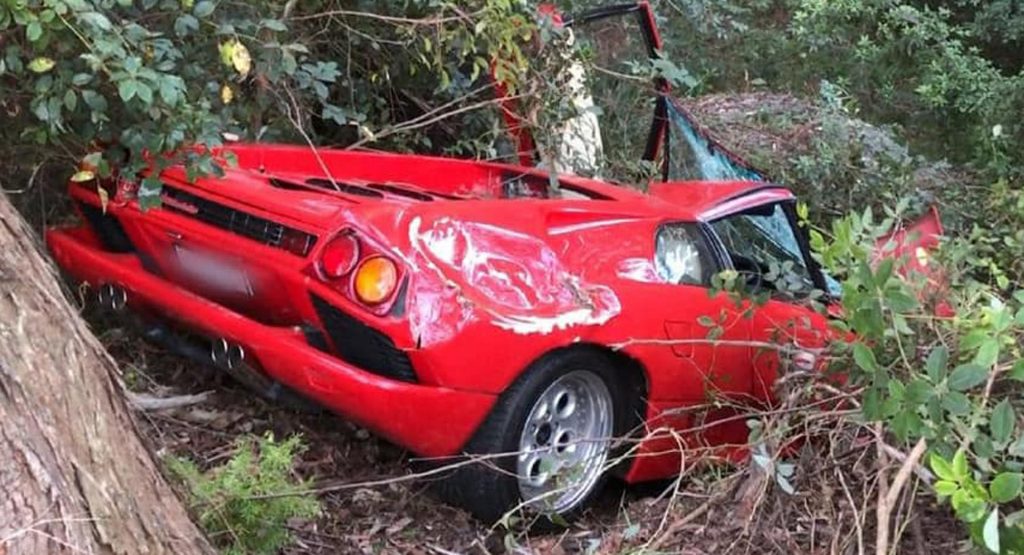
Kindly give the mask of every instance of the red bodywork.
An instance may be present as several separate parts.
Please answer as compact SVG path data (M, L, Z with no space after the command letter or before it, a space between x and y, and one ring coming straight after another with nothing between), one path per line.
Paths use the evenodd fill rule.
M202 335L227 339L242 346L265 373L421 456L456 455L503 391L529 364L552 350L587 344L631 358L644 375L648 427L690 428L694 414L661 419L662 413L706 403L710 387L737 399L767 401L778 359L746 347L666 344L665 339L703 338L708 331L697 322L700 316L728 314L723 339L764 341L797 318L809 318L815 326L795 333L808 348L823 342L824 318L802 307L774 301L749 320L725 296L711 297L703 287L663 283L653 270L654 238L660 225L670 222L697 222L724 209L792 198L786 189L754 182L655 185L653 196L586 179L564 177L560 187L586 199L502 198L510 180L545 186L548 178L527 168L420 156L323 151L318 156L307 148L263 145L230 147L240 164L220 179L208 178L189 186L180 168L164 172L165 190L189 193L145 213L119 193L108 205L105 217L117 222L133 246L129 252L110 252L92 220L76 228L49 230L46 241L59 264L76 278L93 285L116 284L124 288L133 309L173 320ZM353 231L370 252L387 255L399 263L401 287L383 306L369 307L354 299L348 286L323 281L314 269L319 253L330 237ZM396 350L406 353L416 378L414 383L372 373L339 357L322 308L318 311L314 298L390 339ZM303 256L203 221L209 208L203 201L315 236L315 245ZM637 457L627 477L632 480L665 477L679 470L679 454L669 437L645 443L640 452L664 454ZM742 420L687 437L701 443L743 443L746 431ZM246 287L232 287L222 275L206 275L182 264L182 251L213 261L219 270L235 272ZM81 206L97 210L101 202L95 191L73 184L70 193ZM323 177L322 161L346 193L302 184ZM306 330L314 329L330 342L326 349L312 345ZM366 190L389 191L371 198Z
M761 181L652 183L648 194L588 179L561 177L558 198L549 198L547 174L528 167L408 155L353 152L270 145L228 146L239 162L221 178L203 178L190 185L181 167L164 171L163 207L140 212L131 184L120 183L104 210L94 185L72 184L70 190L84 219L80 226L49 230L45 239L59 265L81 282L122 287L133 310L173 322L195 334L240 345L261 372L423 457L457 455L505 390L531 363L558 348L595 348L605 352L644 384L637 419L650 433L624 475L628 482L660 478L679 473L682 457L675 431L687 447L715 446L711 454L729 456L748 439L745 421L726 411L703 408L714 394L747 404L768 404L780 364L778 353L750 347L749 343L780 342L807 350L801 364L817 365L813 354L829 340L826 318L800 305L772 299L749 318L725 295L711 296L706 287L666 282L655 269L656 237L663 225L689 222L702 228L710 251L722 250L708 222L762 206L792 203L790 191ZM325 248L340 235L355 236L359 260L384 256L396 264L398 287L378 304L360 302L351 278L327 279L318 264ZM704 343L707 317L721 326L720 343ZM649 7L640 3L647 25L653 28ZM651 129L665 130L664 118Z

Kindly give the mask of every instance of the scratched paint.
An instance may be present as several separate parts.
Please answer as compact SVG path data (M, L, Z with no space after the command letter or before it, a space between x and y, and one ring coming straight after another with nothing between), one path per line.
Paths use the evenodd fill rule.
M665 281L658 274L653 262L649 259L645 258L628 258L622 260L618 263L616 273L619 278L644 283L662 283Z
M575 326L604 324L622 310L614 292L607 286L587 283L567 270L555 252L539 238L490 225L441 217L427 224L417 216L409 225L410 244L420 267L430 270L418 274L413 285L415 304L410 311L411 326L424 344L448 339L473 318L486 318L497 327L522 334L546 333ZM453 313L437 314L439 304L461 307Z

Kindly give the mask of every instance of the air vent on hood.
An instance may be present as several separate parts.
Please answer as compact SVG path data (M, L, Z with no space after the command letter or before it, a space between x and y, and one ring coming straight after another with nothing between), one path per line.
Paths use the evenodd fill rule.
M315 178L305 181L309 185L331 191L335 191L358 196L373 198L383 198L383 194L368 188L356 185L320 178Z
M391 184L372 184L367 186L377 191L381 191L393 195L424 202L433 201L433 197L425 193L418 191Z

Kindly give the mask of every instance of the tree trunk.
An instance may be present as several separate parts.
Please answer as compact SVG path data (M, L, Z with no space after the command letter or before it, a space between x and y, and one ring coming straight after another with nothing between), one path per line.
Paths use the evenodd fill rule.
M139 437L123 398L115 364L62 294L52 264L41 254L36 237L0 192L0 555L59 553L176 554L213 553L212 548L191 521L183 505L165 481Z

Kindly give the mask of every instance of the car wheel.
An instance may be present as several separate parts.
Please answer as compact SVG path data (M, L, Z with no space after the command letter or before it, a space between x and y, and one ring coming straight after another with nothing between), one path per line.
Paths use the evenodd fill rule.
M470 457L450 475L443 489L450 499L463 506L483 521L494 522L510 514L527 517L531 524L546 527L567 523L579 515L602 488L609 468L617 463L612 440L628 431L629 395L609 358L596 351L570 349L552 353L530 366L518 380L504 392L465 450Z

